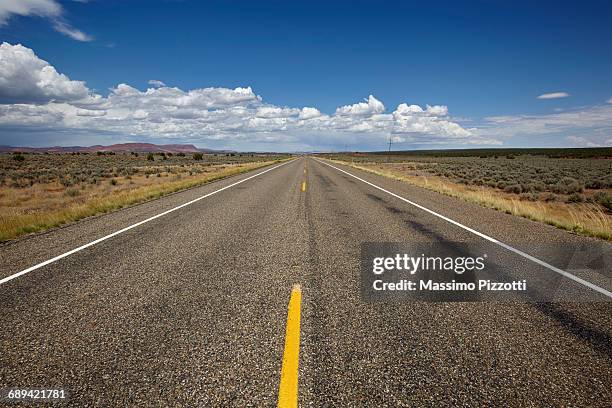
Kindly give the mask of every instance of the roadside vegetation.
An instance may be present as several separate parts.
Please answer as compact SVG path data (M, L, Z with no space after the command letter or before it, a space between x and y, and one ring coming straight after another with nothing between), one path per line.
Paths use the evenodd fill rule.
M285 159L287 155L226 153L221 154L149 153L131 153L125 154L99 152L95 154L0 154L0 241L13 239L28 233L41 231L66 224L93 215L111 211L205 183L258 168Z
M405 181L418 186L476 203L508 213L538 221L581 234L612 241L612 148L597 149L546 149L531 151L502 150L442 151L391 153L352 153L324 155L323 157L382 175Z

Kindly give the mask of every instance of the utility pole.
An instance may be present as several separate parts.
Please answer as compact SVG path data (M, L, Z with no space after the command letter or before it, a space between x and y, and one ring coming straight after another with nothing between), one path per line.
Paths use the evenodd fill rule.
M388 148L388 162L391 162L391 153L390 155L391 150L392 140L392 136L390 133L389 137Z

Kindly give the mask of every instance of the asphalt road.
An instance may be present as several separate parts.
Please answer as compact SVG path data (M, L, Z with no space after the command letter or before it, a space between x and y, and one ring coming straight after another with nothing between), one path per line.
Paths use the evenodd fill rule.
M473 234L311 158L298 159L65 257L0 285L0 387L65 387L71 406L274 406L277 402L289 298L294 283L302 286L299 392L300 406L609 406L612 402L612 302L569 303L427 302L364 302L360 296L360 247L363 242L462 241L480 240ZM260 172L259 170L0 246L0 279ZM570 245L600 245L596 241L350 168L340 168L553 264L540 244ZM585 272L580 276L610 291L610 271ZM503 262L516 270L534 267L530 261L508 252Z

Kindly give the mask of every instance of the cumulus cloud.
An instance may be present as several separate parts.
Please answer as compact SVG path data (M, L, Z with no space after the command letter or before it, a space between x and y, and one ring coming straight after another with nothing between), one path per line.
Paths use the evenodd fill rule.
M357 115L355 116L371 115L376 113L380 113L384 112L385 108L382 102L376 99L373 95L369 95L367 102L361 102L356 104L343 106L336 109L336 115Z
M161 87L165 87L166 85L163 81L157 80L149 80L148 83L150 85L157 88Z
M45 103L53 100L65 102L86 99L89 95L89 91L84 82L71 80L65 75L58 73L55 68L37 57L32 50L21 45L12 45L5 42L0 45L0 103Z
M149 80L150 88L143 91L122 82L110 90L106 96L94 93L81 81L76 81L59 72L47 62L38 58L32 50L22 46L5 43L0 46L0 134L3 127L14 126L23 128L60 129L66 131L126 135L143 140L172 139L177 142L199 143L205 145L220 143L237 148L244 146L269 146L282 149L282 144L302 149L318 149L348 143L378 147L384 145L390 136L398 143L441 144L445 143L464 144L497 143L492 137L485 138L453 121L448 115L448 107L439 105L422 107L415 104L401 103L392 113L387 113L383 103L371 94L365 101L340 107L331 116L314 107L283 107L267 103L249 87L225 88L210 87L187 90L168 86L157 80Z
M547 100L548 99L556 99L568 97L570 96L570 94L566 92L554 92L550 93L545 93L538 96L537 95L537 99Z
M306 120L321 117L322 113L317 109L312 107L305 107L303 108L302 108L299 114L299 119Z
M439 105L432 106L428 105L426 105L426 113L427 113L434 116L444 116L448 115L448 110L447 106Z
M11 17L15 15L20 16L34 16L46 18L51 20L53 28L57 31L70 37L78 41L91 41L93 38L89 35L73 27L64 20L63 15L63 9L59 3L55 0L2 0L0 3L0 26L7 25Z

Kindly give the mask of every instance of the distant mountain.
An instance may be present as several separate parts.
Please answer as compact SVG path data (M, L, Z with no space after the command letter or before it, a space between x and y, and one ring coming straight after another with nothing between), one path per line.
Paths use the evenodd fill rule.
M45 147L22 147L0 146L0 152L7 152L42 153L46 152L53 153L70 153L74 152L87 153L102 151L125 152L138 152L147 153L151 152L182 153L200 152L209 153L214 153L229 152L224 150L218 150L199 148L191 144L175 144L159 145L148 143L124 143L105 146L101 145L96 145L87 147L79 146L71 146L65 147L61 146Z

